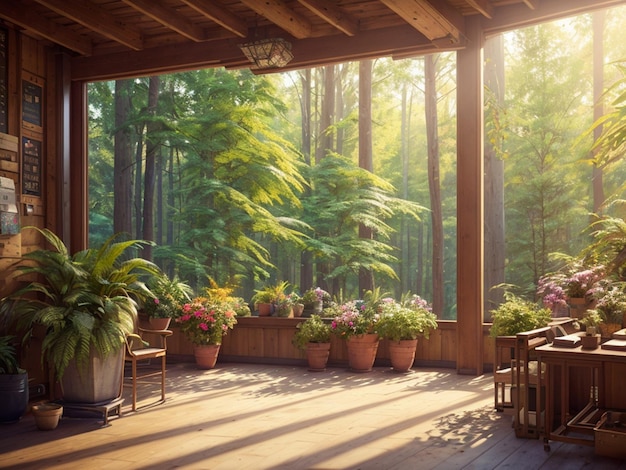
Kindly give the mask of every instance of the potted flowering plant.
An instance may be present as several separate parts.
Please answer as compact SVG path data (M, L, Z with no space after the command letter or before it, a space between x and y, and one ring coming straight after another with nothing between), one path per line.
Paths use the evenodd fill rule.
M624 317L626 310L626 294L621 286L612 284L609 281L601 283L593 292L593 296L597 301L595 308L587 311L586 314L589 318L599 320L598 327L603 337L610 337L612 333L622 328Z
M177 276L171 278L164 273L160 275L154 276L149 279L147 285L150 290L152 297L145 300L143 307L143 312L147 314L151 327L156 330L163 330L167 329L172 318L179 314L181 305L190 300L193 292L189 285L179 280Z
M411 368L414 361L418 338L422 336L429 337L430 331L437 328L436 316L432 313L431 308L426 301L419 296L406 294L400 302L390 299L384 299L382 305L382 313L375 329L381 337L388 340L391 364L394 370L401 372L406 372Z
M582 318L586 310L592 306L594 288L597 287L599 281L604 278L604 267L600 265L588 267L577 261L570 264L561 272L550 274L541 278L538 285L538 292L547 308L550 308L554 311L560 307L565 303L569 306L570 316L576 318Z
M304 307L304 316L309 316L313 313L318 314L322 313L322 309L330 304L331 298L329 293L319 287L311 288L304 292L300 300Z
M194 344L194 356L199 367L209 369L214 367L217 359L223 336L237 324L236 313L229 302L216 302L207 297L198 297L181 307L181 316L176 319L182 332Z
M366 292L363 300L351 300L337 306L336 315L331 323L331 327L335 334L346 340L349 366L355 372L368 372L372 370L378 348L379 336L376 331L376 324L380 317L383 296L378 288L374 290Z
M297 330L293 338L292 343L301 350L306 350L307 358L310 371L324 371L329 355L332 330L330 324L324 322L319 315L312 315L302 323L297 324Z

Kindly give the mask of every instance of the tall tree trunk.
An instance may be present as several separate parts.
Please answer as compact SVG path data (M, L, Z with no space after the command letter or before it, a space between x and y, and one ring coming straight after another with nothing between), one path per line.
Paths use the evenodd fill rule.
M362 60L359 64L359 166L373 173L372 127L372 60ZM374 280L372 270L361 267L359 271L359 293L374 289ZM361 224L359 225L359 237L363 239L373 239L372 229Z
M131 127L127 123L131 105L130 93L131 93L132 80L116 80L115 85L115 116L114 169L114 208L113 227L114 233L125 233L132 234L132 181L133 159L130 132Z
M484 236L485 240L484 305L484 321L490 321L490 311L498 306L503 300L503 293L501 289L491 289L505 282L505 235L504 194L504 162L498 155L498 148L502 147L502 136L496 133L492 126L493 135L485 139L484 145L485 171L485 229ZM494 121L500 118L498 111L504 106L505 77L504 72L504 48L502 35L497 35L488 39L485 44L485 69L484 74L486 87L493 102L491 108L493 112L489 119Z
M316 163L319 163L329 150L333 150L333 134L331 130L335 108L335 65L330 65L323 68L324 83L319 126L318 143L316 150ZM322 289L333 292L336 291L329 282L328 275L332 270L330 261L326 261L318 263L317 283Z
M144 124L139 124L137 132L137 140L135 152L135 195L133 203L135 210L135 231L134 238L139 239L143 239L142 226L142 222L143 180L143 160Z
M408 146L409 132L407 102L407 84L405 83L402 88L401 101L401 138L400 156L402 171L402 196L406 201L408 198L408 185L409 181L408 174L409 169ZM405 216L401 218L400 236L401 250L400 258L401 286L401 291L405 292L409 290L410 282L410 245L409 241L410 237L410 225L408 217Z
M438 55L425 55L425 109L427 136L428 170L433 239L432 244L432 269L433 311L440 319L444 311L443 259L443 222L441 196L439 162L438 129L437 96L436 81L436 62Z
M159 150L158 125L154 119L157 110L160 80L159 76L151 76L149 79L148 106L147 110L148 118L146 128L146 156L144 180L143 230L143 238L146 240L154 240L154 204L155 182L155 164ZM142 256L148 260L153 260L152 250L152 246L146 246L143 251Z
M306 164L311 165L311 69L305 69L301 75L302 93L301 105L302 125L301 133L302 145L302 151ZM311 252L304 250L301 254L300 281L300 290L303 292L313 287L313 261ZM306 192L310 191L307 187Z
M594 121L600 118L604 113L602 96L604 87L604 59L603 36L606 11L602 10L593 13L593 82L594 108ZM599 213L603 204L605 199L603 187L603 169L594 165L592 171L593 203L593 209L594 213ZM598 139L602 133L602 126L596 126L594 129L594 141ZM597 156L598 150L594 151L594 157Z

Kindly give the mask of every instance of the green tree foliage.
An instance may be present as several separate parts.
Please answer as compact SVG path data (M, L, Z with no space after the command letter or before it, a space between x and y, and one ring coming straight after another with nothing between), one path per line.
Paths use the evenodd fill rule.
M557 251L574 252L582 247L583 240L579 236L586 222L585 215L590 203L590 169L577 163L584 155L574 153L572 144L588 118L580 113L588 92L584 82L585 66L575 48L581 47L582 42L573 43L555 23L518 30L511 34L507 58L507 79L506 96L509 126L505 152L505 193L507 249L508 257L507 282L534 291L538 278L550 269L550 254Z

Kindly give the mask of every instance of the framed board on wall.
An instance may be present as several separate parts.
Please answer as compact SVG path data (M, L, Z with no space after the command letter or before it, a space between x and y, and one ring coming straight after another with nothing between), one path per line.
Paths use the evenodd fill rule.
M22 83L22 127L31 130L38 132L43 132L43 79L30 74L23 76Z
M41 197L41 186L42 150L42 140L25 135L22 138L22 172L21 176L22 184L22 194Z

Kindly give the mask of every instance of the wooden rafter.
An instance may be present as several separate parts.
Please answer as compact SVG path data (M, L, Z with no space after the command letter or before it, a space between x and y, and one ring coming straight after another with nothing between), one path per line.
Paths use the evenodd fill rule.
M336 6L336 4L327 0L297 0L304 6L344 33L349 36L355 36L357 33L359 28L357 20Z
M268 0L264 1L252 0L241 0L241 2L258 14L266 18L298 39L303 39L311 36L312 26L308 20L291 9L282 0Z
M183 0L187 5L236 35L242 38L246 37L248 33L248 27L245 21L242 20L228 10L216 4L211 0Z
M461 35L464 34L464 21L463 17L444 2L439 2L435 5L427 0L381 0L382 3L392 10L429 39L431 40L449 37L456 41L460 40Z
M134 50L141 50L143 47L143 41L140 33L118 22L116 18L100 7L88 1L82 0L36 0L36 1L59 14L64 16L112 40L122 44Z
M204 29L198 26L187 19L174 10L163 6L151 0L123 0L126 4L148 16L159 23L189 39L196 42L200 42L206 40L206 35Z
M485 17L490 19L493 18L494 9L491 3L487 0L466 0L468 4L477 10L481 14Z
M524 2L530 9L534 10L537 8L538 4L538 0L524 0Z
M16 2L5 2L0 10L0 17L55 43L59 44L82 55L89 56L92 54L92 44L90 39L75 33L63 26L47 20L40 16L36 15L29 9Z

